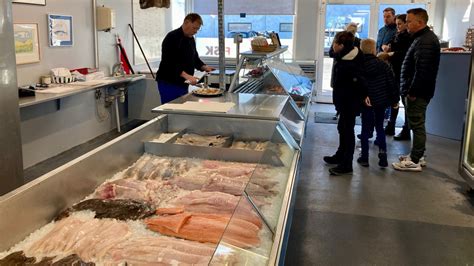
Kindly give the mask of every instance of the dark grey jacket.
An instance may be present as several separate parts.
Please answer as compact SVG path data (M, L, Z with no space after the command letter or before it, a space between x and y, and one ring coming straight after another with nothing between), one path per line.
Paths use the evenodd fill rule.
M427 27L413 35L413 42L408 50L402 65L401 71L400 86L401 93L404 97L408 95L422 98L429 101L434 95L435 88L440 59L440 47L439 40L435 34Z
M394 73L389 65L371 54L364 54L364 74L368 89L367 93L370 99L371 103L373 107L388 107L398 102L399 100L399 92L398 87L395 83Z

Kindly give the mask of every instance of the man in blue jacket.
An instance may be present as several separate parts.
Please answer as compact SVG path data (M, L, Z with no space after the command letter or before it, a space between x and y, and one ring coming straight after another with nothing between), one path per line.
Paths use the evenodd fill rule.
M190 13L185 18L181 27L168 33L164 39L162 45L162 52L160 65L156 76L162 104L169 102L179 97L188 93L188 84L195 85L198 81L193 75L195 69L208 72L215 69L203 63L199 57L196 47L194 36L202 26L203 22L201 17L195 13Z
M387 7L383 12L384 23L385 25L381 28L379 29L377 37L377 44L376 46L377 52L383 52L382 45L386 45L392 41L395 36L397 32L397 30L395 20L395 11L392 7Z
M426 140L425 120L426 114L426 110L430 100L434 95L435 88L440 59L440 47L439 40L427 25L428 17L426 10L419 8L407 10L407 24L408 32L413 36L413 42L408 50L402 65L400 83L401 94L407 97L407 104L406 109L409 125L413 132L413 138L412 147L410 155L400 156L399 161L392 164L396 170L407 171L422 171L422 165L425 164L423 158L425 150Z

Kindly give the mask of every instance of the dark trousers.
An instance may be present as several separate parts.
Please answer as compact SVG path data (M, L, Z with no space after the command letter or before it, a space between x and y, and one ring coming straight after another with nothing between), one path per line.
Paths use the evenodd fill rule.
M412 101L408 99L407 100L406 110L410 129L413 131L413 138L412 147L411 151L410 156L414 163L418 163L419 159L423 156L426 148L426 132L425 125L426 115L426 111L429 101L419 97Z
M158 80L158 90L160 94L161 101L161 105L167 103L188 93L188 84L182 83L184 84L176 84L161 80Z
M339 146L336 155L340 160L341 162L339 166L348 169L352 169L352 165L353 157L355 146L355 136L354 132L356 113L352 112L341 111L339 117L338 124L337 128L339 133Z
M395 127L397 118L399 112L399 108L394 109L396 108L391 107L391 111L389 123L388 125ZM405 107L405 117L404 121L403 130L409 130L408 120L407 116L406 105L406 97L400 96L402 97L400 97L404 107Z
M361 158L368 159L369 144L368 140L373 131L374 127L376 131L376 141L378 142L379 150L385 152L386 150L386 138L384 128L384 120L385 112L386 108L382 107L370 107L364 106L362 109L362 118L361 147Z

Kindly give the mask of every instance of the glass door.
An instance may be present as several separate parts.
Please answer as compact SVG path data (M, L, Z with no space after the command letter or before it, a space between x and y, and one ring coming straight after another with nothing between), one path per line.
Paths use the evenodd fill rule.
M358 29L355 35L361 39L369 37L370 19L370 4L327 4L326 9L324 29L324 47L322 85L320 93L321 99L318 101L328 102L332 102L332 88L330 83L333 63L333 59L329 57L328 53L335 36L339 32L344 31L346 27L349 23L355 23L358 25Z

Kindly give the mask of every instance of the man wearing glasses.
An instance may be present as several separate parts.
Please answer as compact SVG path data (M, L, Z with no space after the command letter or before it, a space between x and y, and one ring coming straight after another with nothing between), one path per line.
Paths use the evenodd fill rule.
M202 18L197 13L190 13L185 18L181 27L172 31L167 34L162 43L162 53L160 65L156 76L162 104L169 102L179 97L188 93L188 84L195 85L198 81L194 75L194 69L209 72L215 69L203 63L199 57L196 47L194 36L200 29L203 23Z

